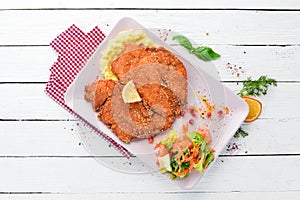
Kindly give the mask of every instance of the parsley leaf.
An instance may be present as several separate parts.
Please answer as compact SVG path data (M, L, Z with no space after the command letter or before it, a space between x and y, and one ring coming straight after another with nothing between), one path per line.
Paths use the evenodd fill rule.
M267 93L268 88L270 85L277 86L277 82L276 80L271 78L267 78L267 76L262 76L258 78L260 79L254 80L252 80L251 77L248 77L247 80L243 81L243 86L242 90L238 93L238 95L243 96L255 96L266 95Z
M189 39L184 36L180 35L176 35L178 36L174 36L172 39L177 41L191 53L198 57L200 59L204 61L208 61L215 60L220 57L220 55L212 50L210 47L202 46L195 48L194 48L189 40Z
M234 136L234 138L239 138L241 135L243 138L249 135L248 134L245 130L243 130L241 126L236 132Z

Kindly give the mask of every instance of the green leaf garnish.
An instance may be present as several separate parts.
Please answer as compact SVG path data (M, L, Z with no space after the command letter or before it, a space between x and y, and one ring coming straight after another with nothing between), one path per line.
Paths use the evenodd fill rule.
M191 43L188 38L185 38L187 37L180 35L176 35L178 36L175 36L171 39L178 41L180 44L181 45L190 51L194 49Z
M211 151L207 156L206 160L204 164L204 168L207 168L210 163L214 160L214 155Z
M215 60L220 57L220 55L212 50L210 47L202 46L195 48L194 48L189 40L189 39L184 36L180 35L176 35L178 36L175 36L171 39L178 41L180 45L181 45L187 49L188 51L196 56L200 59L204 61L208 61Z
M236 132L234 136L234 138L239 138L241 135L244 139L244 137L248 136L248 133L240 127Z
M277 82L276 80L271 78L267 78L267 76L262 76L258 78L260 79L254 80L252 80L251 77L248 77L247 80L243 81L243 87L239 93L238 94L238 95L243 96L255 96L266 95L268 90L268 87L272 85L275 86L277 86Z
M216 59L220 57L220 55L212 50L210 47L202 46L201 47L197 47L197 48L192 50L191 53L192 53L198 57L200 59L204 61L216 60Z

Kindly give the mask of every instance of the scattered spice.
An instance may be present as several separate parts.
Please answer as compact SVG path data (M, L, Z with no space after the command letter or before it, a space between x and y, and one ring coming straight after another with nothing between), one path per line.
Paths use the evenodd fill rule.
M160 30L162 29L158 29L159 34L159 38L163 40L163 41L167 41L169 34L171 31L171 29L167 29L169 30L165 29Z
M195 122L194 119L190 119L189 122L192 126Z
M227 147L226 151L228 152L238 150L239 148L239 146L235 143L231 143L233 144L228 144Z
M227 73L231 73L229 74L233 75L237 77L240 77L241 74L245 73L245 70L240 66L236 66L235 64L227 63L226 66Z

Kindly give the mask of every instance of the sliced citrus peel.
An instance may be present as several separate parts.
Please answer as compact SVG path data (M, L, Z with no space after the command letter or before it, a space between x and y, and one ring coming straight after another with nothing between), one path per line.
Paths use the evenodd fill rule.
M129 103L140 102L142 100L135 86L135 85L131 79L124 87L122 91L122 96L123 100L125 103Z
M258 100L252 97L247 96L243 96L244 101L248 104L249 108L249 112L245 120L243 121L246 122L252 122L256 120L259 116L261 114L262 108L262 103Z

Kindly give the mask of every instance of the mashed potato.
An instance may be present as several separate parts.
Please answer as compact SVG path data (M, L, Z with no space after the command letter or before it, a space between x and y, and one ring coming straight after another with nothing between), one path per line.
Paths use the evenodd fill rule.
M138 45L142 44L146 46L155 46L151 40L148 37L142 30L130 30L132 31L127 31L121 32L112 39L109 42L107 47L101 52L100 69L102 76L106 79L119 80L111 70L111 62L117 58L124 48L125 44L130 43L134 43L132 44Z

